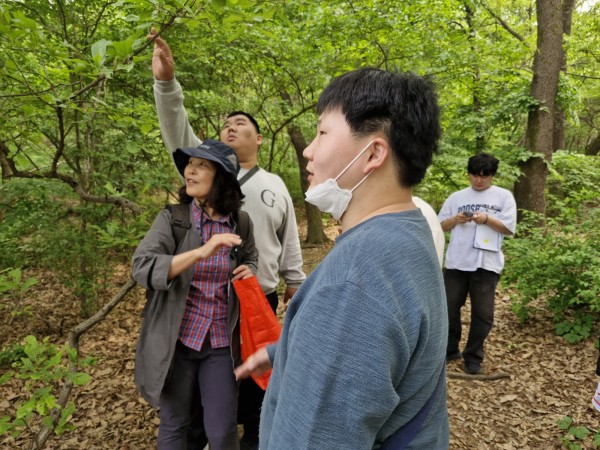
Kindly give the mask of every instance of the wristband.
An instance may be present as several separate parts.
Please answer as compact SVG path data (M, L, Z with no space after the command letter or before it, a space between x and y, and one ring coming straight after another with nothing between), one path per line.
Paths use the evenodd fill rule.
M488 215L486 212L486 216L485 219L482 223L482 224L486 224L488 220Z

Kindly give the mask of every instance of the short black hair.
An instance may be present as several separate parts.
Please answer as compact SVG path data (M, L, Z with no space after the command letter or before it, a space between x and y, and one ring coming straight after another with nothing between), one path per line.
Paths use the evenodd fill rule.
M392 149L393 158L396 163L398 180L402 186L409 187L416 185L423 179L435 153L438 149L438 142L441 136L440 113L434 83L430 77L422 77L410 72L395 72L372 68L363 68L343 74L332 81L318 98L317 111L319 115L325 112L340 109L354 135L361 136L378 132L384 133Z
M499 160L492 155L485 153L481 152L474 155L469 158L467 167L468 173L474 175L493 176L496 174L499 164Z
M217 169L215 175L211 189L208 195L207 202L214 210L223 215L227 215L240 209L243 203L243 196L235 185L231 182L230 178L221 167L213 163ZM178 191L179 202L188 204L192 202L193 198L187 194L185 184Z
M254 126L258 134L261 134L259 126L257 122L253 116L246 112L242 111L232 111L234 112L230 112L225 119L229 119L231 117L238 115L242 115L248 118L250 121Z

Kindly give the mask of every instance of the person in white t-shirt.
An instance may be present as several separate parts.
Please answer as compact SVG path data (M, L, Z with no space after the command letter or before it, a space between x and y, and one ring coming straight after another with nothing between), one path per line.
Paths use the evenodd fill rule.
M516 204L512 193L506 189L491 185L500 162L493 155L479 153L469 158L467 167L471 186L450 195L443 205L438 216L442 229L451 233L445 261L444 279L448 306L449 330L447 353L447 361L463 358L466 373L475 374L482 372L481 364L484 357L484 343L493 325L495 292L499 276L504 266L504 256L501 249L504 236L513 235L516 229ZM461 337L461 308L465 305L467 294L471 301L471 323L467 341L462 354L459 349Z

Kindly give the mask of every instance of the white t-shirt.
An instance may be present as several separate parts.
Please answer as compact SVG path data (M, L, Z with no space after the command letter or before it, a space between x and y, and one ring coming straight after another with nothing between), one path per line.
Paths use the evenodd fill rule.
M484 191L477 191L469 187L451 194L444 203L438 216L440 223L462 211L483 212L499 220L514 234L516 227L516 203L512 194L509 190L492 185ZM474 247L475 238L477 227L486 227L486 235L493 231L488 225L478 225L472 222L462 224L458 224L452 229L445 262L446 268L467 271L475 271L480 268L500 273L504 266L504 257L501 248L504 235L496 232L498 241L498 251L491 251L479 249Z
M438 259L441 267L443 266L443 262L445 242L445 237L436 213L434 209L426 202L419 197L413 196L412 199L413 203L419 208L426 219L431 230Z

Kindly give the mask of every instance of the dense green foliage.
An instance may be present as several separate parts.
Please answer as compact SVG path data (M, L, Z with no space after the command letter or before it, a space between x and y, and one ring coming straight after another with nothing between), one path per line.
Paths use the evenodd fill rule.
M4 373L0 380L0 384L4 383L12 378L23 380L27 391L31 392L31 396L18 400L15 406L16 413L13 418L6 416L0 417L0 436L9 432L13 437L17 437L24 433L30 433L33 438L42 425L52 429L57 435L74 428L69 422L75 407L73 402L69 402L64 408L60 408L57 402L56 391L63 383L69 382L75 385L84 385L91 379L86 373L70 371L69 365L75 363L77 356L76 350L65 345L61 347L51 344L46 337L41 343L33 336L26 336L23 345L19 345L0 351L0 359L4 359L7 354L13 356L15 360L11 365L13 369ZM55 427L50 414L54 408L58 409L59 418ZM91 360L80 362L83 367L90 364Z
M258 117L265 139L260 155L261 165L283 176L297 202L302 198L296 156L287 134L289 126L299 127L308 142L314 133L314 105L323 86L337 73L367 65L434 75L438 85L444 131L440 152L417 193L437 209L450 192L466 185L465 160L478 149L492 152L503 161L496 182L510 189L519 174L517 163L531 157L523 147L528 111L537 105L529 92L536 35L535 9L532 1L422 0L309 1L279 2L252 0L158 0L146 3L140 0L56 2L11 0L0 4L0 219L0 268L61 268L61 276L79 298L83 315L90 315L102 299L115 262L125 262L160 206L171 200L179 182L161 142L153 103L150 65L151 45L145 38L150 26L156 26L173 48L178 79L184 87L190 122L202 137L216 137L225 114L233 109L244 109ZM575 10L571 35L566 40L567 68L561 79L558 100L567 118L567 152L580 155L598 135L598 28L600 5ZM557 183L584 193L574 166ZM570 206L552 201L551 220L570 220Z
M538 226L539 218L532 214L525 214L524 219L518 226L518 237L506 241L507 263L502 281L514 287L513 296L513 309L521 321L525 321L535 314L532 304L535 300L542 299L542 304L552 312L556 325L556 331L571 343L591 336L595 319L600 310L600 161L582 156L558 152L553 159L553 178L550 187L551 211L553 216L546 219L545 226Z

